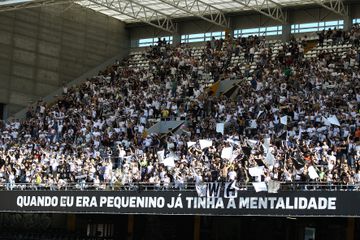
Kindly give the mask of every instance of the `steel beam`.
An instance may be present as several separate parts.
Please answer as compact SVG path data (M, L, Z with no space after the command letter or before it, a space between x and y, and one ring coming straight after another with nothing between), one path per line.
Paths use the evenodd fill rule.
M207 3L200 0L158 0L173 7L180 10L190 14L190 16L195 16L213 24L221 27L225 29L229 28L229 24L223 12L219 9Z
M245 7L260 13L270 18L280 22L283 24L285 24L287 20L286 21L286 16L283 10L281 5L271 0L231 0Z
M24 9L40 7L55 5L72 3L75 1L73 0L35 0L33 1L27 1L16 3L10 4L6 4L0 5L0 12L4 12L17 10ZM5 1L1 3L6 3L6 1Z
M164 14L159 11L153 9L138 2L131 0L86 0L95 5L100 6L127 16L162 30L173 34L176 33L176 25L169 16Z
M311 0L315 3L337 14L343 17L349 16L348 15L348 10L346 6L345 5L343 0Z

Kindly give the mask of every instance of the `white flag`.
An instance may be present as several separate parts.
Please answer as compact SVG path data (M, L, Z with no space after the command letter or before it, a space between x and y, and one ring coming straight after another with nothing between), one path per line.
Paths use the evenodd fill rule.
M270 138L268 137L266 138L264 138L264 144L262 144L263 149L265 154L267 154L269 152L270 144Z
M239 146L241 146L240 141L232 139L233 138L228 138L230 139L225 140L231 144Z
M267 154L268 150L269 150L263 143L262 146L265 154Z
M266 162L269 166L273 166L275 163L275 158L273 154L272 155L271 151L268 151L266 155L265 162L266 160Z
M270 137L266 137L265 139L264 137L264 146L267 148L269 148L270 144Z
M223 148L221 154L221 158L229 160L232 158L233 148L234 147L226 147L228 148Z
M217 123L216 126L216 132L223 134L224 134L224 123Z
M271 193L277 193L280 188L280 181L270 180L269 179L268 186L268 192Z
M323 123L327 126L330 126L331 124L328 120L327 118L323 117L322 118Z
M212 145L212 140L211 140L201 139L203 140L199 140L200 145L201 149L203 149L207 147L211 147Z
M254 148L258 142L257 140L253 140L249 139L251 140L247 140L248 145L252 148Z
M199 197L205 197L207 194L207 184L203 183L198 183L194 186L196 186L196 190Z
M311 179L315 179L320 177L319 176L314 167L312 166L311 165L308 169L309 175Z
M168 156L169 157L171 157L176 161L180 159L181 158L177 155L176 154L175 152L170 152Z
M253 182L252 184L256 192L267 191L268 191L267 186L265 182Z
M162 162L164 160L164 156L165 152L163 149L162 151L158 151L157 154L157 156L159 160L159 162Z
M330 117L326 119L332 124L337 126L341 126L340 125L339 121L335 115L333 115Z
M187 142L187 147L189 148L197 143L195 142Z
M284 125L287 125L287 116L286 115L280 118L280 123Z
M175 167L175 165L174 158L172 157L168 157L163 160L163 164L167 167Z
M257 166L259 167L255 167L249 168L249 174L253 177L255 177L263 175L264 171L264 166Z
M169 150L174 148L175 147L174 143L168 143L167 146L168 151Z

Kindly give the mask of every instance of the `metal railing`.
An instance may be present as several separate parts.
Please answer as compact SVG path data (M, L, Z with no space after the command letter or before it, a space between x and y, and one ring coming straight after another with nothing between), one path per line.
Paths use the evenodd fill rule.
M71 182L73 183L55 184L49 185L45 184L25 183L0 183L0 191L13 190L36 190L57 191L61 190L66 191L70 190L83 191L160 191L195 191L196 185L194 182L159 184L143 182L136 182L124 184L116 183L107 183L95 184L91 183ZM278 191L360 191L360 183L352 184L348 184L324 182L280 182L280 187ZM249 183L236 183L236 187L241 191L255 191L255 190L251 182Z

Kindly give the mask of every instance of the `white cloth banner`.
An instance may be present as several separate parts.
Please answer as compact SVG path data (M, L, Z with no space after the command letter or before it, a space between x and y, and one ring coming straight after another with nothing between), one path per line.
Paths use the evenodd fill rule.
M266 160L266 162L269 166L273 166L275 163L275 158L273 154L272 155L271 151L268 151L266 155L265 162Z
M267 186L265 182L253 182L252 184L256 192L267 191L268 191Z
M248 145L252 148L254 148L258 142L257 140L253 140L249 139L251 140L247 140Z
M164 160L164 156L165 152L163 149L162 151L158 151L157 154L157 155L159 162L162 162Z
M163 164L167 167L175 167L174 157L168 157L163 160Z
M233 147L226 147L228 148L223 148L221 154L221 158L230 160L232 157L233 151Z
M200 145L201 149L208 148L206 147L211 147L212 145L212 140L211 140L201 139L203 140L199 140Z
M249 174L254 177L263 175L264 171L264 166L257 166L259 167L255 167L249 168Z
M265 154L267 154L267 153L269 149L270 148L267 148L263 143L262 146Z
M175 152L170 152L168 156L169 157L171 157L176 161L180 159L181 158L177 155L176 154Z
M216 126L216 132L223 134L224 134L224 123L217 123Z
M270 138L268 137L266 138L264 138L264 144L262 144L263 149L265 154L267 154L269 150L270 146Z
M328 120L327 118L323 117L322 118L323 123L327 126L330 126L331 124Z
M231 144L234 144L238 146L242 146L240 145L240 141L231 139L230 137L229 139L225 140Z
M332 124L337 126L341 126L340 125L339 121L335 115L333 115L330 117L326 119Z
M284 117L283 115L280 119L280 123L284 125L287 125L287 116L285 115Z
M280 188L280 181L270 180L269 179L268 186L268 192L271 193L278 193L278 191Z
M199 183L194 186L196 186L196 190L199 197L205 197L207 194L207 184L203 183Z
M314 167L312 166L311 165L308 169L309 175L311 179L315 179L319 177L319 176Z
M187 142L187 147L189 148L197 143L195 142Z
M270 144L270 137L266 137L265 139L264 137L264 144L266 148L269 148Z

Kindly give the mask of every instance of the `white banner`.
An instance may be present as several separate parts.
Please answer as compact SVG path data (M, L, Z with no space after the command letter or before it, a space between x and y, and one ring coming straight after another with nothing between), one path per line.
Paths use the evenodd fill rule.
M200 183L196 184L196 190L199 197L205 197L207 194L207 184L205 183Z
M268 191L267 186L265 182L253 182L252 184L256 192L267 191Z
M284 117L283 115L280 119L280 123L284 125L287 125L287 116L285 115Z
M224 123L217 123L216 126L216 132L223 134L224 134Z
M255 177L260 176L264 174L264 166L257 166L259 167L255 167L249 168L249 174L253 177Z
M313 179L319 178L319 176L314 167L313 166L309 166L311 167L308 167L308 170L310 178Z
M206 147L211 147L212 145L212 140L211 140L201 139L203 140L199 140L200 145L201 149L208 148Z
M273 166L275 163L275 158L273 154L272 155L271 151L268 151L266 155L265 162L266 160L266 162L269 166Z
M330 116L332 117L327 118L328 122L329 122L334 125L339 126L340 126L340 125L339 121L335 115Z
M163 162L164 158L165 151L163 149L162 151L158 151L157 154L157 155L159 162Z
M233 151L233 147L226 147L228 148L223 148L221 154L221 158L229 160L232 158Z
M268 192L271 193L278 193L278 191L280 188L280 181L270 180L269 179L268 186Z
M168 157L163 160L163 164L167 167L175 167L174 157Z
M249 139L251 140L247 140L248 145L252 148L254 148L258 142L257 140L253 140Z

